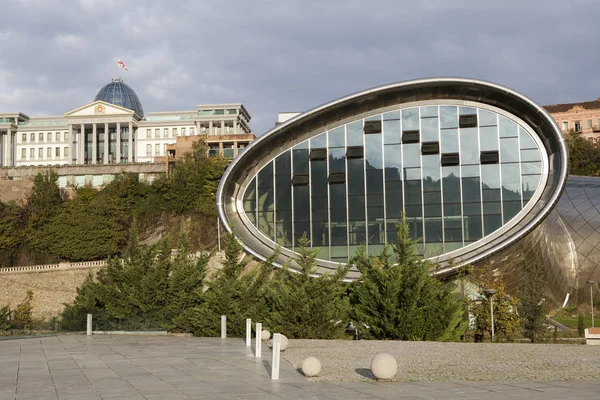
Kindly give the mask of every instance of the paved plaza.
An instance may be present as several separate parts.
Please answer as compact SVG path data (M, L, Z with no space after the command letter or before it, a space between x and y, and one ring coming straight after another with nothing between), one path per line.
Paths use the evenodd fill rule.
M287 362L282 359L279 382L270 379L270 349L263 345L263 359L255 359L252 348L246 347L241 339L198 338L193 337L102 335L95 336L65 335L64 336L0 341L0 399L174 399L414 399L497 399L518 398L531 400L542 399L594 399L600 392L600 381L521 381L405 382L312 382L302 376Z

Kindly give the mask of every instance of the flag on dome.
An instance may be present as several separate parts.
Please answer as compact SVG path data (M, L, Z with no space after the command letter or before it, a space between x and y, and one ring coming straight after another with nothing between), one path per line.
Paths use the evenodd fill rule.
M126 70L127 72L128 70L128 69L125 64L125 63L120 60L119 58L117 62L117 63L119 67L120 67Z

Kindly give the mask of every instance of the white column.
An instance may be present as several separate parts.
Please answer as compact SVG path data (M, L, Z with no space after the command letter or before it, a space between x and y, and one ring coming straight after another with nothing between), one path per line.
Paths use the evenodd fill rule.
M87 317L87 335L92 335L92 314L89 314L88 312Z
M196 135L201 135L201 125L200 121L196 121Z
M6 166L12 166L12 133L10 129L11 128L8 128L6 133L4 143L4 148L3 155L4 161L3 165Z
M227 316L223 315L221 317L221 338L224 339L226 338L226 317Z
M121 126L120 122L117 122L116 135L116 159L115 163L117 163L117 164L121 162L121 136L120 129L121 131Z
M233 123L233 134L238 134L238 124L237 120L234 120Z
M85 124L81 122L80 126L80 130L78 146L77 163L78 164L84 164L85 162Z
M223 119L221 122L221 130L220 134L223 135L225 134L225 122Z
M7 166L8 164L8 141L9 131L7 131L6 134L1 134L0 136L0 140L2 140L2 144L1 148L2 150L2 154L1 165L3 166Z
M108 123L104 123L104 147L103 164L108 164L109 162L109 130Z
M280 333L275 333L273 337L272 346L272 352L271 375L271 380L278 380L279 378L280 357L281 335Z
M133 130L133 126L132 122L129 122L128 129L129 130L128 135L128 163L132 163L133 161L133 148L134 144L133 137L134 133Z
M92 159L91 164L96 164L97 162L97 124L93 123L92 145Z
M70 156L69 164L75 164L76 156L75 137L72 124L69 124L69 133L70 147L69 152L70 150L69 158Z
M262 348L261 350L262 340L261 342L262 323L257 323L256 326L256 338L255 353L255 357L257 358L261 358L261 354Z
M213 124L212 120L210 121L209 122L209 127L208 134L210 135L214 135L213 128Z
M249 347L251 346L251 319L247 318L249 319L246 319L246 346Z

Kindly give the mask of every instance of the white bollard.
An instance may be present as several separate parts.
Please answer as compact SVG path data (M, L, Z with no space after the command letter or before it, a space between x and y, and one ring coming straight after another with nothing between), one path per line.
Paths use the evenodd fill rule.
M246 320L246 346L249 347L251 346L251 319L249 318L247 319Z
M273 348L271 368L271 380L278 380L279 378L280 357L280 353L281 333L275 333L273 337Z
M261 335L262 329L262 323L257 323L256 326L256 340L255 357L257 358L261 358L261 351L262 339Z
M224 339L226 338L226 317L227 316L223 315L221 317L221 338Z
M92 335L92 314L87 313L87 335Z

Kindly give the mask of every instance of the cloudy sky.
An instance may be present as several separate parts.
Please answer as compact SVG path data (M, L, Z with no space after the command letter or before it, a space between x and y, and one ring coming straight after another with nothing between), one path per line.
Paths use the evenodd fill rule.
M600 54L598 44L600 36L600 1L594 0L416 0L301 0L191 0L152 1L106 0L12 0L3 3L0 33L0 111L20 111L32 116L58 115L92 101L97 91L117 73L116 62L118 57L128 65L130 72L122 72L125 82L135 89L146 111L192 110L196 104L223 102L243 102L252 116L251 125L258 135L272 127L279 111L304 111L350 93L391 82L436 76L454 76L484 79L513 88L541 104L583 101L600 97Z

